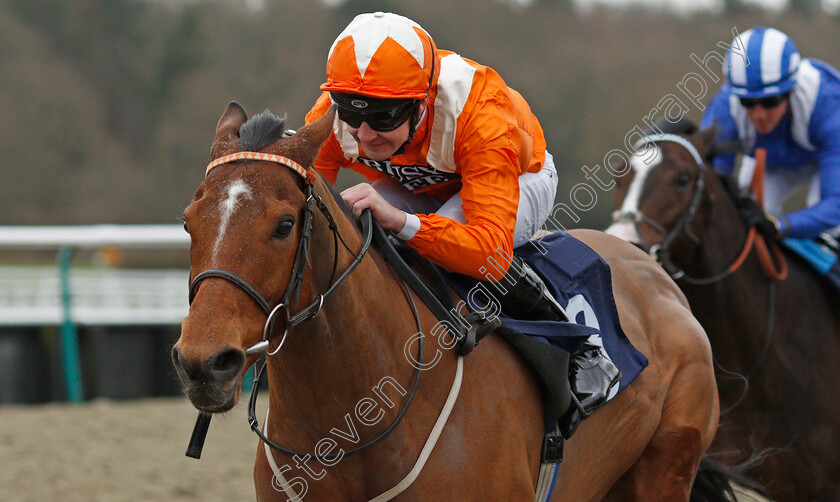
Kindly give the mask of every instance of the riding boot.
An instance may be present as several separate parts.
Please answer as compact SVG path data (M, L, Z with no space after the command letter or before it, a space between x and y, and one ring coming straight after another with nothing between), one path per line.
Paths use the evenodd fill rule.
M592 411L605 403L610 391L618 382L621 376L621 372L599 346L586 342L581 349L570 358L569 372L571 388L574 395L571 411L567 415L570 423L565 428L570 436L580 421L588 416ZM542 279L521 259L515 256L505 277L497 283L507 290L498 297L503 313L513 319L532 320L544 320L568 322L569 318L563 308L549 292ZM489 291L500 292L498 287Z
M581 421L588 417L593 411L606 403L611 389L618 384L622 375L620 371L599 346L587 341L579 351L571 357L569 367L570 383L573 391L572 406L559 422L561 433L566 439L570 438Z

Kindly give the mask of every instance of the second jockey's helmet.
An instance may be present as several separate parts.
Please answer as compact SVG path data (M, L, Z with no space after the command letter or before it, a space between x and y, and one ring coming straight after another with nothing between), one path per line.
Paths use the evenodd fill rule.
M389 99L408 99L421 100L427 96L433 80L435 69L436 48L431 36L415 22L405 17L390 13L377 12L358 15L337 37L330 49L326 67L327 80L320 88L326 91Z
M733 39L730 50L727 54L724 69L732 94L744 98L762 98L787 93L793 88L796 82L795 78L800 64L800 55L796 46L790 38L779 30L763 27L754 27Z

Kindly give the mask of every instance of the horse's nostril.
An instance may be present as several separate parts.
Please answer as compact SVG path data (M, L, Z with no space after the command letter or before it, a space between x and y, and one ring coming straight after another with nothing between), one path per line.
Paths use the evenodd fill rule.
M176 369L180 368L187 377L192 380L196 378L200 368L196 366L191 365L185 357L181 353L177 346L172 348L171 357L174 365Z
M234 378L241 370L244 364L245 358L244 354L241 350L230 348L221 351L217 354L211 365L211 372L216 381L223 382Z

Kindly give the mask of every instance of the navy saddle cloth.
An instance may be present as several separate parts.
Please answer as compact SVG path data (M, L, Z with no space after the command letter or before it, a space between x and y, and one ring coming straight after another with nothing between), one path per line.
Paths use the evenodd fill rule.
M623 373L618 387L614 389L610 399L633 381L648 363L647 358L632 345L621 328L612 290L610 268L602 258L585 244L566 233L559 232L524 245L515 250L515 254L532 267L542 278L552 294L565 309L573 322L537 321L520 320L499 316L502 323L500 332L528 335L534 339L573 354L591 337L594 344L603 346L606 353ZM465 302L470 310L487 310L486 304L482 305L477 298L484 295L469 294L479 283L474 279L458 274L448 274L453 287Z

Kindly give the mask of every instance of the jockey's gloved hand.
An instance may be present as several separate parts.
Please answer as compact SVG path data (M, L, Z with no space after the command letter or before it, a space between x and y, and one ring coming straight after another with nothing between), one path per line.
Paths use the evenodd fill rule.
M755 227L759 234L769 241L775 241L781 239L783 236L779 222L773 215L765 212L749 194L743 194L735 200L737 210L742 220L747 227Z
M771 214L766 212L762 214L763 219L755 223L754 225L759 233L769 242L781 240L784 236L779 222L777 218Z

